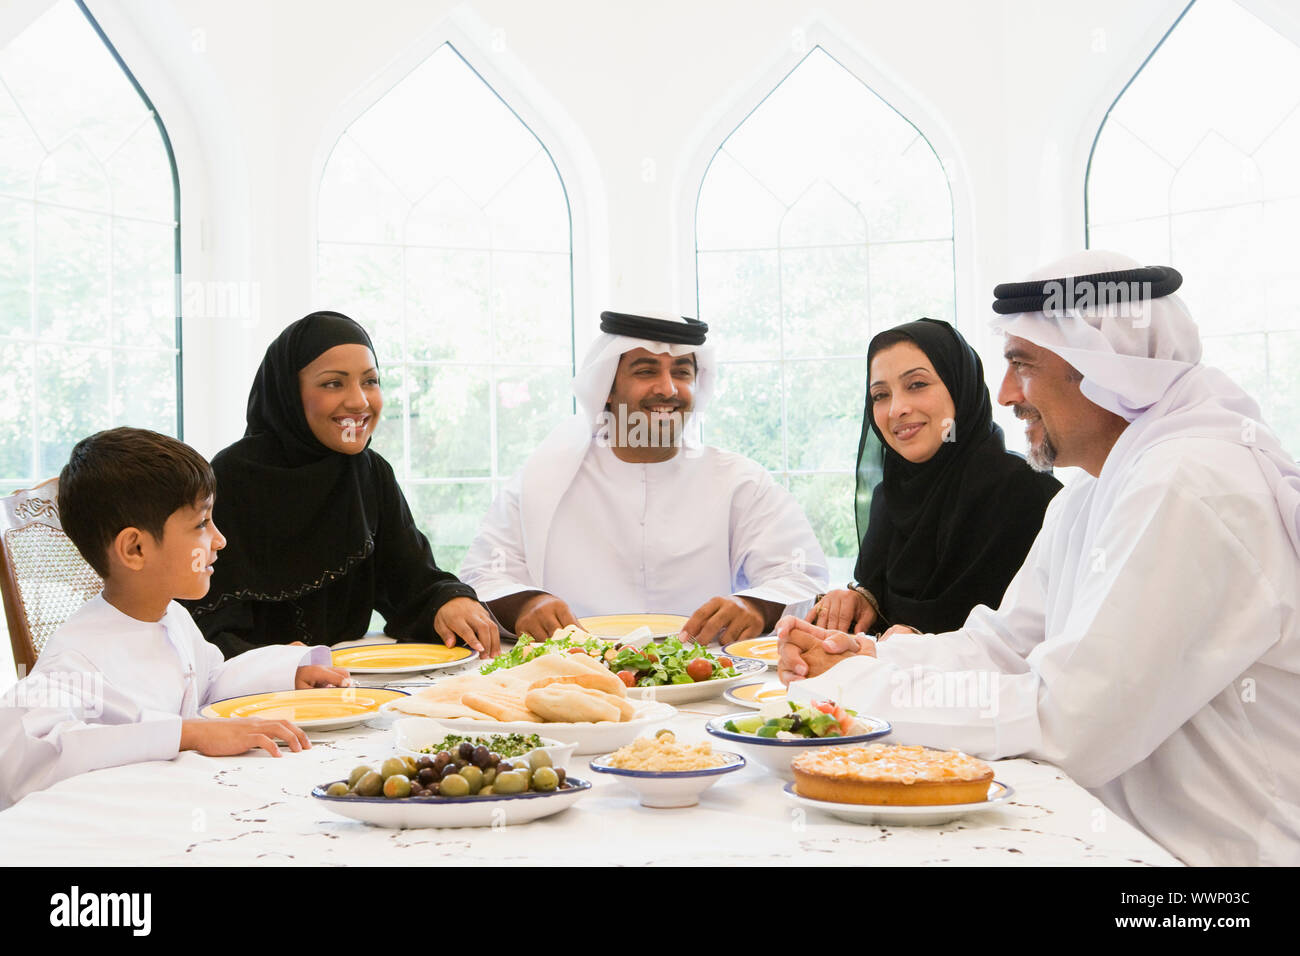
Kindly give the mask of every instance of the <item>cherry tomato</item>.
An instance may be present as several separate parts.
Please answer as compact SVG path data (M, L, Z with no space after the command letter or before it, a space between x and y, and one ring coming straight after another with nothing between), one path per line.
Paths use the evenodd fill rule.
M693 681L699 682L707 680L711 678L713 671L713 666L711 662L704 658L696 658L687 664L686 671Z
M644 656L651 662L658 662L660 657L652 652L646 652Z
M617 675L620 680L628 687L634 687L636 683L636 673L631 670L621 670Z
M568 649L567 654L585 654L586 652L583 648L579 647L573 647Z
M733 666L733 660L727 657L723 656L717 659L718 665L723 668L728 668Z

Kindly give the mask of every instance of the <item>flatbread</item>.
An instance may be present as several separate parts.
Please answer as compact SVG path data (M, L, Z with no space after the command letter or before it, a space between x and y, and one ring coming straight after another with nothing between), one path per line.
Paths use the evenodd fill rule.
M570 684L551 684L528 691L525 700L527 708L542 717L544 721L577 723L620 722L622 718L621 710L608 698L612 696Z
M520 698L506 694L486 693L468 693L462 699L462 704L477 711L491 719L503 722L541 722L539 716L526 708Z
M393 709L408 714L438 719L455 719L460 718L483 719L483 714L463 705L457 701L432 701L414 695L400 698L391 705Z

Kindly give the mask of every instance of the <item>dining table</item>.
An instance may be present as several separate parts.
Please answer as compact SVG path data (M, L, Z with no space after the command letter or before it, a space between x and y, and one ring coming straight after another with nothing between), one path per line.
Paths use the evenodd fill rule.
M719 778L690 808L652 809L641 805L636 793L618 778L590 771L591 755L570 758L567 775L593 784L568 810L529 822L503 826L395 829L358 822L332 812L327 801L311 796L315 786L345 778L359 764L379 765L396 752L391 715L379 715L345 729L309 732L311 749L274 757L260 750L233 757L210 757L187 751L173 759L108 768L76 776L29 795L0 814L0 863L12 866L417 866L421 865L758 866L818 865L925 866L1179 866L1179 861L1150 838L1112 812L1055 766L1028 758L992 761L996 780L1013 788L1013 796L998 805L942 824L924 826L850 822L790 800L783 781L755 762ZM661 722L683 742L709 741L720 751L728 747L704 731L707 720L739 709L719 696L681 705ZM414 691L473 668L472 664L416 676L356 676L358 684Z

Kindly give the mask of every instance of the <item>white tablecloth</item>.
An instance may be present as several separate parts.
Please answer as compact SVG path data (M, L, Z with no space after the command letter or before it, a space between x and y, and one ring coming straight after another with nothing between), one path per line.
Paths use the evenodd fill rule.
M594 788L570 810L535 822L495 829L382 829L339 817L309 795L313 785L344 777L359 763L377 764L394 753L392 732L379 720L374 725L312 735L312 750L275 759L259 752L232 758L209 758L190 752L172 760L108 769L80 776L29 796L0 815L0 862L9 865L412 865L441 863L647 865L852 865L1023 864L1177 865L1178 860L1104 807L1055 767L1026 760L997 761L994 775L1017 791L1007 806L937 827L860 826L796 806L782 794L782 782L754 764L721 778L692 809L657 810L640 807L635 794L616 779L588 771L586 757L573 758L569 775L593 781ZM722 700L683 708L669 724L681 740L709 739L702 729L706 717L736 709Z

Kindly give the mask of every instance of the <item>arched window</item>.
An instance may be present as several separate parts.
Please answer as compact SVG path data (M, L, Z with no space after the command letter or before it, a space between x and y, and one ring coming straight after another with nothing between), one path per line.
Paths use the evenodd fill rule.
M867 345L875 332L923 316L954 321L953 211L950 188L938 157L918 129L820 47L814 48L725 140L709 166L699 194L696 222L699 313L710 325L722 368L719 390L703 429L708 442L751 456L786 483L807 514L831 562L833 582L849 579L859 546L854 520L854 468L864 405Z
M1292 454L1300 453L1300 232L1300 47L1230 0L1197 0L1174 26L1113 105L1097 136L1089 166L1086 197L1089 246L1123 252L1150 264L1173 264L1186 278L1181 294L1201 329L1205 363L1222 368L1260 402L1266 419Z
M495 491L555 424L572 411L573 330L571 226L567 198L555 164L538 138L449 43L445 43L354 121L341 136L327 162L320 187L318 229L318 302L352 315L370 331L378 349L386 406L375 446L394 465L419 526L428 534L440 566L456 570Z
M160 118L83 5L66 0L52 6L0 47L0 368L0 406L6 410L0 429L0 493L58 473L77 439L120 423L180 434L179 317L175 277L179 274L179 192L172 152Z

